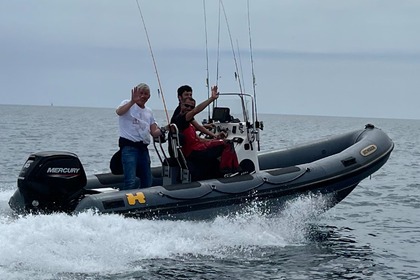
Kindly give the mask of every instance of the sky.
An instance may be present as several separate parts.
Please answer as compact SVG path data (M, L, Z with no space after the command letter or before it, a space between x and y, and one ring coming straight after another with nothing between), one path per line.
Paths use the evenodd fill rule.
M176 88L187 83L193 87L195 100L204 100L207 96L206 78L209 77L210 85L218 84L220 92L240 92L239 83L234 77L237 71L243 90L256 96L259 113L359 117L411 119L420 119L420 17L420 1L414 0L270 0L224 0L222 9L218 0L123 0L119 1L103 0L0 0L0 104L72 106L116 108L122 100L130 98L130 89L142 81L149 84L153 93L147 105L155 110L172 110L177 106ZM253 71L255 75L255 92L252 80ZM144 19L143 25L137 2ZM149 46L145 29L151 41ZM249 2L249 22L247 4Z

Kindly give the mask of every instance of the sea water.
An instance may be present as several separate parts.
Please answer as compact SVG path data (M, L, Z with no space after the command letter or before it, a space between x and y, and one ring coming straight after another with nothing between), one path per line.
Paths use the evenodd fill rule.
M346 199L329 211L322 213L323 199L318 197L300 197L288 203L283 211L274 216L262 216L256 205L243 214L217 218L210 221L177 221L128 219L117 215L99 215L89 212L73 216L63 214L18 216L11 211L7 203L16 188L16 180L21 167L30 153L48 150L72 151L80 157L87 174L108 172L110 158L117 149L118 129L114 109L0 105L1 155L0 186L0 279L416 279L420 277L420 194L419 190L420 120L407 120L283 115L260 115L265 125L261 139L261 151L284 148L327 136L363 128L365 124L371 123L385 131L395 141L395 148L387 164L361 183ZM161 124L165 123L165 113L155 110L156 117ZM153 166L159 163L156 153L150 147Z

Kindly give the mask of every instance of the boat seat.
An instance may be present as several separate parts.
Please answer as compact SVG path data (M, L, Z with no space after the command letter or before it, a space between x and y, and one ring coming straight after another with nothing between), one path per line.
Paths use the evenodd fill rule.
M181 149L182 146L184 142L184 138L183 134L177 131L175 132L169 132L168 139L168 151L171 158L175 158L178 156L177 153L178 152L182 152Z
M184 140L182 133L176 132L170 132L168 138L168 152L170 157L166 159L164 165L166 165L173 170L174 174L173 175L177 172L182 175L175 180L178 184L186 181L182 178L184 175L178 171L183 171L187 170L190 176L190 181L204 180L205 179L215 178L219 176L219 164L218 160L205 161L198 159L186 159L182 151L182 147Z
M169 132L168 139L168 149L169 157L167 157L162 161L162 165L163 185L167 185L183 183L187 183L191 182L191 177L188 165L186 160L181 150L182 146L183 140L182 134L178 132L178 128L175 124L171 124L171 128Z

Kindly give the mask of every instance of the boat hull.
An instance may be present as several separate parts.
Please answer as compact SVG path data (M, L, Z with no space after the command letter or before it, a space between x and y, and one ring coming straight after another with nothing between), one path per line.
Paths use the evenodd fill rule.
M123 177L109 174L99 174L89 177L83 189L83 194L75 197L64 211L71 213L79 213L90 209L102 213L115 213L138 218L201 219L210 219L220 215L230 215L257 208L261 212L268 214L275 213L283 209L284 203L301 196L323 197L322 209L326 210L332 207L348 196L359 183L382 167L387 161L394 147L392 140L381 130L369 125L365 129L331 137L283 150L265 153L258 156L260 170L246 174L240 174L230 177L205 180L184 184L163 185L161 168L154 168L154 187L122 191L116 189L123 184ZM18 189L8 204L16 211L28 210L28 202Z

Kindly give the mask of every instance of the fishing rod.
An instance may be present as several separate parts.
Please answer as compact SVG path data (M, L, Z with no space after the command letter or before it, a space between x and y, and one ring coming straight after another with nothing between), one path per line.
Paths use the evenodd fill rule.
M154 67L157 78L158 83L159 87L159 91L157 91L161 93L164 108L168 124L170 123L170 121L168 113L164 96L162 88L158 71L153 52L148 33L143 15L140 5L138 0L136 0L138 10L140 14L144 29L148 44L150 52Z
M218 89L219 86L219 71L220 53L220 39L221 13L221 6L219 1L218 14L218 20L217 39L217 48L216 67L216 80L215 84ZM212 102L212 112L214 109L217 105L218 100L215 100L215 102ZM210 118L209 119L210 121Z
M238 82L239 85L241 102L243 112L243 116L245 120L249 119L246 108L243 96L244 93L242 88L241 79L239 75L239 72L238 65L234 48L232 37L228 20L227 16L222 0L219 0L219 3L222 8L224 15L228 32L229 38L230 38L231 48L233 55L234 62L236 71L235 73L235 77Z
M239 43L237 39L236 42L237 46L237 50L239 61L240 73L242 81L242 84L243 92L246 93L246 90L244 80L245 82L243 75L244 72L242 66L242 61L239 47Z
M220 35L221 17L221 5L219 0L218 17L218 35L217 48L217 52L216 69L216 86L218 86L219 76L219 71L220 53Z
M252 78L253 90L254 98L255 106L256 104L257 104L256 93L256 83L254 67L253 53L252 42L251 32L250 13L249 0L247 0L247 6L248 24L249 41L250 55L251 64ZM257 106L256 105L255 108L255 113L257 113L257 108L256 110ZM258 114L257 114L256 115L256 118L258 118Z
M203 7L204 19L205 37L206 56L206 84L208 96L206 97L210 98L210 94L209 75L209 64L208 45L208 39L207 28L206 9L205 0L203 0ZM208 119L206 120L210 121L210 105L208 108Z
M260 124L258 120L257 106L256 89L256 83L254 67L253 53L252 42L251 30L250 13L250 9L249 0L247 0L247 7L248 27L249 38L250 56L251 63L252 79L254 102L255 118L254 129L255 127L258 129L261 127L262 130L262 122L260 126ZM260 137L258 132L257 135L257 143L258 151L260 151Z
M243 93L240 76L239 77L239 72L238 65L234 48L232 37L229 24L227 17L227 16L222 0L218 1L221 5L224 15L228 32L230 40L233 57L235 65L236 73L235 71L235 76L238 81L239 86L241 95Z

